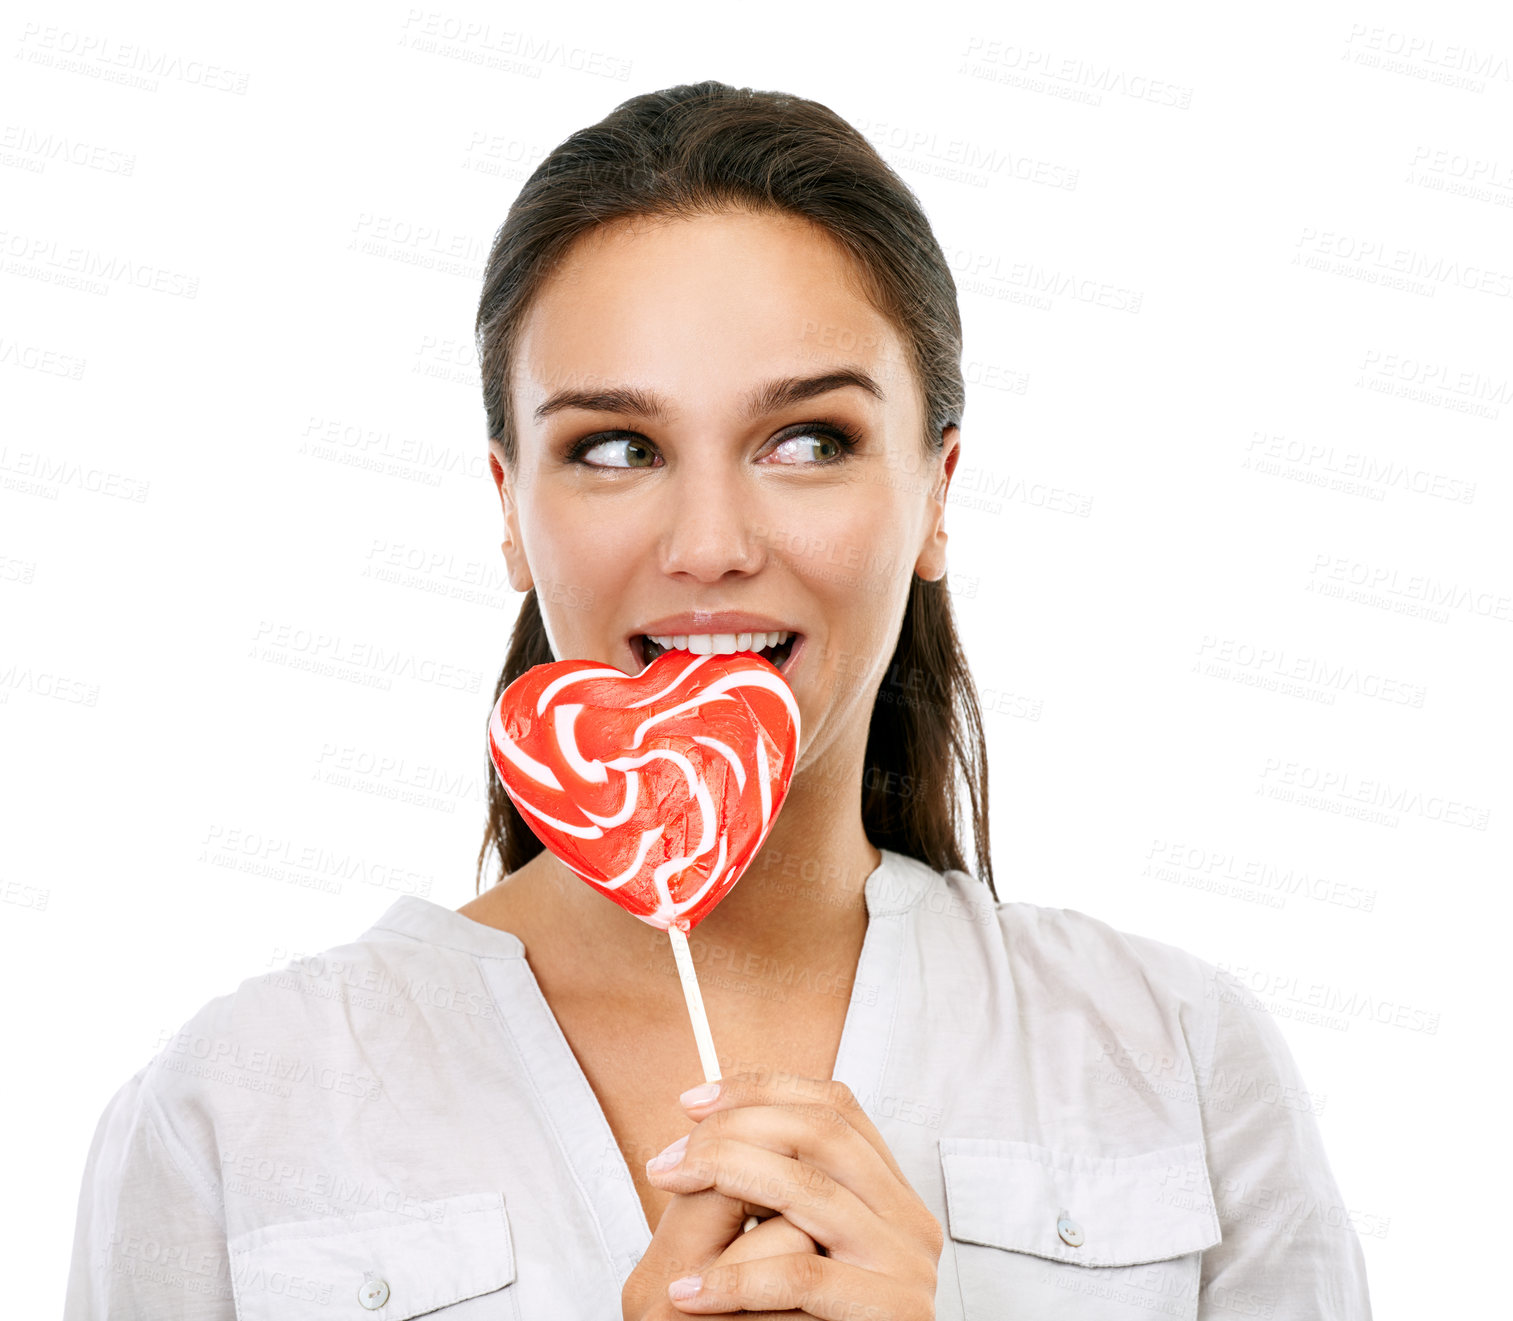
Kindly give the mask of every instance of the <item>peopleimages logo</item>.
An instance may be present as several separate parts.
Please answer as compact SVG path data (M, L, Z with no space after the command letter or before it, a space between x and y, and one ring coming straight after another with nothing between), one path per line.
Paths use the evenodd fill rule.
M1238 989L1226 986L1221 979L1212 980L1206 989L1206 997L1236 1004L1248 1004L1247 996L1262 999L1262 1009L1288 1017L1308 1017L1287 1011L1294 1007L1316 1010L1325 1015L1342 1015L1343 1030L1348 1030L1351 1021L1362 1018L1411 1031L1437 1035L1440 1022L1440 1013L1354 990L1319 982L1307 982L1295 975L1221 962L1214 966L1239 984Z

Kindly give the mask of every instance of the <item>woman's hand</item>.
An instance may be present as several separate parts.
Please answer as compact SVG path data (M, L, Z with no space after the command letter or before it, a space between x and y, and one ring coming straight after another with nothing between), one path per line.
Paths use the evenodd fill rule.
M812 1239L780 1215L711 1189L673 1197L661 1216L645 1253L622 1287L622 1315L625 1321L680 1321L685 1315L669 1300L668 1285L674 1279L767 1256L819 1252ZM740 1229L750 1213L768 1216L747 1234ZM783 1318L808 1317L813 1314L787 1311Z
M942 1228L904 1177L887 1146L844 1083L788 1075L747 1072L724 1078L716 1099L687 1109L698 1120L676 1166L647 1172L652 1184L678 1194L663 1216L692 1215L697 1198L724 1197L716 1215L704 1204L705 1244L724 1235L737 1261L708 1253L711 1265L687 1272L702 1277L698 1293L670 1300L683 1314L796 1310L824 1321L868 1315L904 1321L933 1321L937 1265L943 1246ZM743 1237L754 1239L782 1220L771 1237L797 1229L829 1254L790 1249L747 1259L737 1236L748 1207L768 1207L781 1213Z

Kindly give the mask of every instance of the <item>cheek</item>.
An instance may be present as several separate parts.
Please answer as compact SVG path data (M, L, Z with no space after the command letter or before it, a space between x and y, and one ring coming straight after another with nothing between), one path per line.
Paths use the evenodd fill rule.
M606 515L605 511L586 508L571 500L553 502L540 500L521 512L520 525L524 544L533 574L585 584L613 581L646 554L649 543L645 532L634 519Z
M889 523L881 510L855 509L818 519L796 520L775 533L772 544L774 551L788 561L794 572L811 583L817 595L843 598L891 576L895 572L896 540L888 534Z

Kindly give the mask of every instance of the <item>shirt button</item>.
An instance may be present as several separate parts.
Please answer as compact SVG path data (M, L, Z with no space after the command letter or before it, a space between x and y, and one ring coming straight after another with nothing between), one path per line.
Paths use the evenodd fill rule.
M1064 1216L1057 1221L1057 1231L1062 1240L1072 1247L1081 1246L1084 1241L1083 1230L1077 1222Z
M390 1295L389 1285L382 1279L368 1279L360 1288L358 1292L358 1300L363 1308L373 1310L383 1307L388 1300Z

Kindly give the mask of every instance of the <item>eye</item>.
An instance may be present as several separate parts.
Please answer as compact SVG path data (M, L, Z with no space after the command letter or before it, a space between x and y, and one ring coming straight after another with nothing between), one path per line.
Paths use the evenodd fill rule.
M817 466L822 466L841 461L859 441L859 435L850 428L843 429L839 426L806 424L802 429L790 433L782 439L772 452L773 454L798 452L804 448L804 442L808 442L811 449L817 443L829 447L831 452L827 457L820 459ZM787 460L779 460L780 465L789 466ZM806 466L801 462L796 466Z
M564 457L566 462L603 470L625 470L654 467L657 454L650 442L635 432L600 432L570 444ZM776 461L776 466L827 466L843 461L861 441L861 432L849 423L816 421L792 426L768 454L801 454L805 447L814 448L816 442L830 449L829 455L812 462L785 458ZM587 456L602 449L607 457L620 452L627 462L590 461Z
M583 463L588 467L637 468L653 466L651 461L655 456L654 452L646 442L632 433L626 434L612 434L587 437L573 446L568 455L569 461ZM628 460L624 463L587 462L584 456L602 448L613 454L615 446L623 446L622 454Z

